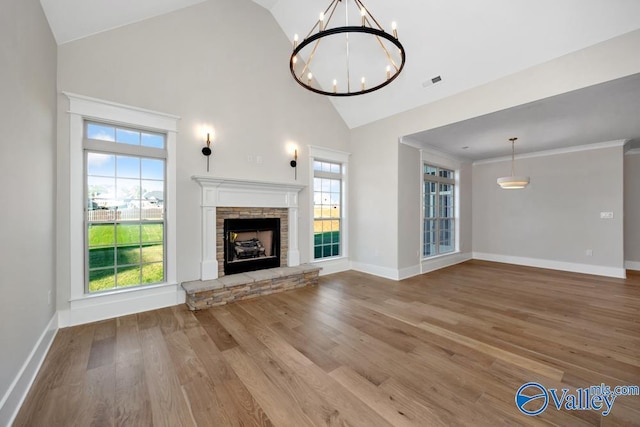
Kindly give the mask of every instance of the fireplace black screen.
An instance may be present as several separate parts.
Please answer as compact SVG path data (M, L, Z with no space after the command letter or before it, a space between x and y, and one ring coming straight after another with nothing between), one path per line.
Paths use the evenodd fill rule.
M225 275L270 268L280 267L280 218L253 218L251 219L224 219L224 271Z

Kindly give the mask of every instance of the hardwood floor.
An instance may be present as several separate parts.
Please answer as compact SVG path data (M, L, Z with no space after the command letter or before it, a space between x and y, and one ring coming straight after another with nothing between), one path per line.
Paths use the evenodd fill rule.
M514 402L516 390L525 382L536 381L548 388L572 389L594 385L640 385L640 273L631 273L627 281L474 261L396 283L353 271L320 278L320 285L197 312L178 306L60 330L14 426L193 426L335 426L544 425L640 425L640 396L617 396L610 415L604 417L597 411L557 410L552 404L541 414L531 418L520 413Z

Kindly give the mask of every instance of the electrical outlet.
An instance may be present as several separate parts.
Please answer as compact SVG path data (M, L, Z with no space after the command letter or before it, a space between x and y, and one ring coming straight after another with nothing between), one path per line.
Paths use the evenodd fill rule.
M263 163L263 159L262 156L258 155L256 157L256 164L261 165Z
M591 249L586 249L585 251L585 255L590 257L593 256L593 250Z
M614 217L614 213L612 212L600 212L600 218L603 219L613 219Z

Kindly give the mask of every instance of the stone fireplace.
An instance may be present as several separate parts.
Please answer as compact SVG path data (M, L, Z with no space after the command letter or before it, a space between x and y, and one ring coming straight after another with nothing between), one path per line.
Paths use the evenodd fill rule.
M300 185L255 181L215 178L203 176L194 176L193 179L201 186L202 240L201 280L211 280L225 275L225 264L229 265L229 259L225 255L225 251L235 250L235 242L229 242L229 238L225 234L225 220L245 219L252 220L270 218L279 220L280 230L279 236L271 238L280 242L278 266L294 267L300 265L300 258L298 240L298 193L305 187ZM238 233L237 240L245 243L247 251L242 255L242 260L236 259L232 264L240 264L246 260L249 253L260 252L261 248L251 243L251 239L261 239L254 233L262 228L249 227L255 230L240 230L249 234ZM235 273L235 267L231 267L231 274ZM274 255L269 252L269 257L273 260ZM242 247L237 252L242 253ZM264 242L259 243L264 247ZM228 245L234 243L233 247Z

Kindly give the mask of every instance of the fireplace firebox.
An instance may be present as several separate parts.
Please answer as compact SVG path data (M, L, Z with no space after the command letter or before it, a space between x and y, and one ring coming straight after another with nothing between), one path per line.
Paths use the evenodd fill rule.
M280 267L280 218L234 218L224 220L224 271L225 275L233 274L270 268Z

